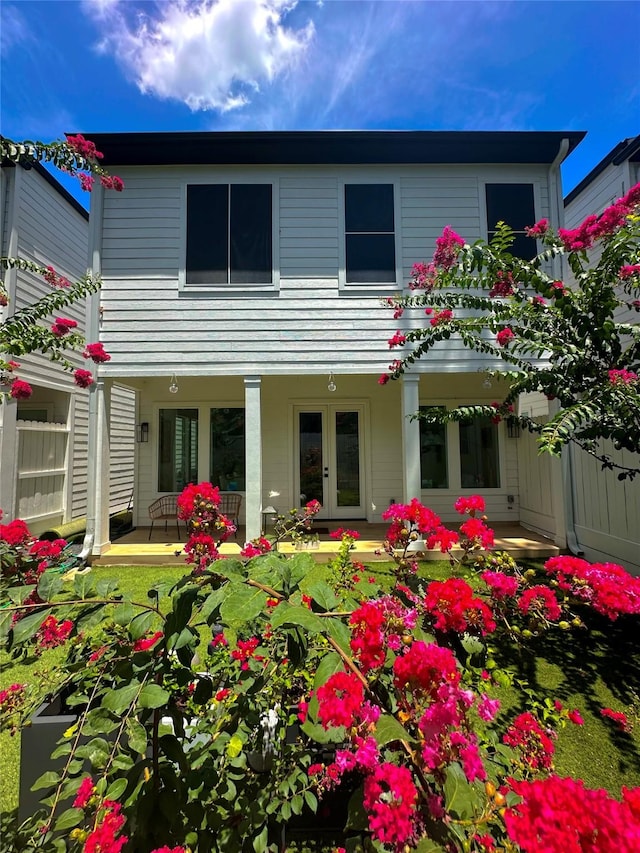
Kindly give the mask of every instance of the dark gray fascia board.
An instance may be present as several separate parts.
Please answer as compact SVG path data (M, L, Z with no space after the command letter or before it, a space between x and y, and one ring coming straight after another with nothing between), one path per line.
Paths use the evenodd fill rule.
M568 155L587 134L581 131L287 131L283 132L169 132L147 133L82 133L104 153L102 164L109 167L134 165L273 164L406 164L552 163L556 157L563 139L569 139Z
M581 193L610 165L619 165L627 160L637 163L640 159L640 135L620 141L591 171L590 171L564 199L564 204L565 208L569 204Z

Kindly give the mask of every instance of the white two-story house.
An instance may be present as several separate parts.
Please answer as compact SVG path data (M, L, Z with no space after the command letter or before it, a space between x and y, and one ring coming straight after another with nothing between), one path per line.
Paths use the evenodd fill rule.
M21 365L18 375L32 386L33 393L27 400L15 400L8 396L0 406L0 504L5 522L13 518L23 518L34 533L39 534L87 516L87 460L90 392L75 386L72 374L41 353L15 357ZM17 166L5 164L0 167L0 256L20 257L43 266L53 266L58 274L74 282L86 273L88 263L89 213L40 163L26 162ZM108 482L108 506L111 512L127 507L131 496L134 452L135 393L131 388L114 384L111 397L112 462ZM8 306L0 307L0 321L9 318L17 311L31 305L52 288L41 277L27 270L3 269L3 279L9 298ZM86 333L87 302L81 301L59 311L57 315L75 319L79 333ZM87 367L80 353L68 353L74 367Z
M483 493L491 521L521 519L517 441L491 421L433 427L407 417L421 407L490 402L498 396L483 371L493 365L452 339L419 362L402 380L382 386L377 381L394 356L387 342L406 320L396 320L381 301L405 289L413 263L430 259L443 226L450 225L469 242L489 236L500 219L518 230L517 251L531 258L538 248L523 229L544 216L555 226L562 223L561 162L585 136L580 132L326 132L287 132L86 134L104 154L103 164L125 181L124 193L92 192L91 256L104 282L92 319L112 360L100 367L93 421L98 452L95 462L94 553L109 547L104 489L109 477L109 400L113 383L123 383L138 391L138 455L134 508L138 525L147 523L147 507L159 495L178 492L188 483L206 480L244 495L242 514L249 538L259 534L266 505L283 511L318 498L324 519L378 521L390 503L419 497L447 520L454 519L453 502L459 494Z

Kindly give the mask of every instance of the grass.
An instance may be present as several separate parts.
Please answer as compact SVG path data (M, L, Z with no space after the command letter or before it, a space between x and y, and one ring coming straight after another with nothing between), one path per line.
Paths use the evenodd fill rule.
M538 701L559 699L569 709L578 708L584 720L584 726L569 725L559 736L555 764L557 773L582 778L588 787L605 788L617 797L622 786L640 787L640 648L637 641L638 618L624 617L613 623L589 613L584 616L591 629L561 633L536 641L525 652L512 645L496 647L494 654L497 667L510 669L526 678ZM176 582L184 573L181 567L98 567L93 570L96 579L117 577L120 590L134 600L145 601L147 590L160 581ZM39 680L45 691L55 687L54 666L64 658L64 649L54 649L27 663L8 668L6 656L0 658L0 688L15 682ZM17 806L20 738L4 731L0 736L0 812L12 810ZM601 717L600 710L603 706L624 711L636 720L632 733L619 732L611 722ZM520 688L501 688L500 695L505 713L524 709L529 697ZM442 580L451 575L448 561L423 563L420 576L429 580ZM382 586L388 589L392 582L392 563L375 563L367 567L367 575L375 575ZM168 607L168 598L161 600L161 607ZM318 566L318 573L326 572L326 567Z

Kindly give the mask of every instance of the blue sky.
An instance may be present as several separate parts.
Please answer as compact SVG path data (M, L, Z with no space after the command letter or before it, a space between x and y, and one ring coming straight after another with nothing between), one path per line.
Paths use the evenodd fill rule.
M137 0L0 0L0 131L8 137L50 140L68 132L113 131L359 129L537 130L587 130L588 136L562 167L566 193L621 139L640 133L640 3L631 0L619 2L547 2L459 0L437 2L393 0L179 0L144 2Z

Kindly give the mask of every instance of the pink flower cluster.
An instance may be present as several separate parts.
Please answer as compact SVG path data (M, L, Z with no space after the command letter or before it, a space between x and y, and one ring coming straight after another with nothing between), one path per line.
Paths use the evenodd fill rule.
M428 315L434 314L430 319L430 325L434 327L441 325L449 321L453 318L453 311L450 309L444 309L435 311L431 308L427 308L424 312Z
M481 495L473 495L469 496L462 496L457 499L454 505L454 509L461 515L469 514L469 515L474 516L476 512L484 513L485 509L485 502Z
M499 602L509 596L513 596L517 593L519 585L518 578L499 572L484 571L481 576L482 580L486 583L489 588L492 598Z
M41 649L45 649L54 648L64 643L70 635L74 626L72 621L67 619L60 622L54 615L49 615L44 621L37 633L37 637L38 643Z
M517 605L519 610L525 615L536 614L549 621L557 621L563 614L555 594L549 587L542 585L536 585L528 588L522 593Z
M96 147L94 143L86 139L82 134L74 135L66 134L66 140L68 145L81 156L90 161L95 161L99 159L103 159L104 155L96 149Z
M249 660L252 658L259 661L264 659L260 656L255 654L260 642L259 638L255 637L245 640L238 640L236 648L231 651L230 655L232 659L240 662L240 668L244 671L249 670Z
M140 652L149 650L164 637L163 631L156 631L151 637L145 638L141 638L135 641L133 647L133 652Z
M543 218L530 227L525 228L525 231L528 237L535 238L542 238L549 232L549 219Z
M70 286L70 281L65 277L57 273L55 269L51 266L47 266L46 270L43 274L44 279L53 287L65 288Z
M625 280L640 275L640 264L634 264L630 265L625 265L620 268L618 275L621 280Z
M108 361L112 358L104 349L104 345L101 343L93 343L91 344L87 344L83 353L83 357L86 359L90 359L95 363L103 363Z
M505 298L511 296L515 291L515 282L513 278L513 274L509 271L498 270L496 274L496 279L489 293L489 297L500 297Z
M486 526L482 519L475 517L471 517L460 525L460 531L464 538L462 543L467 547L481 547L488 550L494 546L494 533L492 529Z
M100 182L102 186L106 189L111 189L121 193L124 189L124 183L120 177L114 176L106 176L104 175L100 177Z
M397 346L403 346L406 342L406 336L399 331L397 331L388 341L389 348L393 348Z
M63 337L78 325L75 320L61 317L55 320L51 327L51 332L57 337Z
M267 553L272 550L272 545L270 541L264 537L260 537L245 544L241 552L240 556L246 558L252 558Z
M496 340L499 346L506 347L509 343L509 342L515 338L515 334L509 327L505 327L499 331L496 335Z
M502 738L504 743L519 751L521 760L525 767L534 772L551 769L555 748L552 737L556 735L553 731L544 729L536 718L529 712L524 712L516 717Z
M186 562L192 564L196 564L196 570L199 572L205 571L209 565L220 557L217 544L213 537L207 533L192 533L185 545Z
M318 703L318 718L324 728L344 726L351 727L364 702L364 687L362 682L355 673L340 671L330 676L326 683L320 687L316 692Z
M339 527L335 530L330 532L330 538L338 540L338 539L349 538L355 540L360 539L360 534L358 531L351 529Z
M562 241L566 250L572 252L590 249L596 241L614 234L624 223L626 219L640 203L640 184L636 184L626 194L612 205L604 210L600 216L590 215L575 229L558 228L558 235Z
M612 369L608 371L609 383L616 385L628 385L637 382L639 378L638 373L624 369Z
M582 780L553 776L535 781L510 781L510 787L521 798L521 802L507 809L504 818L508 836L525 853L618 853L640 849L640 788L622 790L623 801L618 801L601 789L586 789Z
M445 632L453 631L458 633L469 632L480 632L483 636L496 630L496 625L490 608L481 599L474 597L472 589L466 581L456 578L450 578L443 582L435 581L429 584L427 588L424 603L426 610L434 620L434 630Z
M15 399L26 399L30 398L33 392L32 386L27 382L17 378L13 378L10 383L10 396Z
M421 534L431 533L441 526L441 520L433 511L423 505L415 497L408 505L398 504L391 504L387 510L382 513L382 520L390 520L391 524L387 532L387 538L391 545L396 548L405 547L410 540L410 533L414 531Z
M91 777L84 777L77 791L76 797L73 802L73 807L76 808L84 809L89 805L91 798L96 794L96 788Z
M15 712L20 706L24 698L24 691L25 685L16 683L11 685L6 689L0 691L0 711L6 714Z
M100 806L95 827L86 838L83 853L120 853L128 840L127 836L118 836L125 824L125 818L121 813L121 804L110 800L104 800Z
M411 839L414 834L413 820L418 794L409 769L389 763L384 763L375 768L374 772L366 777L364 785L364 807L368 815L370 828L375 838L381 843L392 845L401 850Z
M623 712L615 711L609 708L603 708L600 712L601 716L612 720L618 727L621 731L628 732L631 730L631 725L627 715Z
M434 288L437 280L437 270L434 263L427 264L422 262L413 264L411 272L411 280L408 285L409 289L414 290L420 289L430 291Z
M394 596L385 596L379 599L366 601L352 613L349 622L352 628L351 649L360 666L361 670L365 673L384 664L388 647L397 652L401 647L401 638L415 627L417 616L415 608L406 608Z
M94 383L94 379L91 371L79 368L74 371L74 380L76 385L81 388L87 388Z
M193 516L204 512L209 514L214 512L219 505L220 501L219 488L213 486L207 482L203 482L197 485L193 484L187 485L179 496L177 500L178 517L182 520L189 521Z
M544 564L548 574L554 576L560 589L569 592L577 598L589 604L599 613L614 621L620 614L640 614L640 578L633 577L620 566L612 563L594 564L573 556L560 556L551 558Z
M464 241L448 224L443 230L442 235L436 239L436 248L433 258L433 264L437 267L447 270L451 269L454 265L461 249L464 245Z

